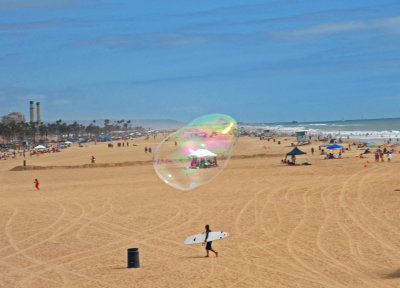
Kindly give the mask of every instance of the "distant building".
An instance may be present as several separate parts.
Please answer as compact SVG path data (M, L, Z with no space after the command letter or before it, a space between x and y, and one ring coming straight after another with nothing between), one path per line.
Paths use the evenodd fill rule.
M8 124L12 122L20 123L22 122L26 122L25 117L22 113L18 112L13 112L9 114L2 117L2 122L6 124Z

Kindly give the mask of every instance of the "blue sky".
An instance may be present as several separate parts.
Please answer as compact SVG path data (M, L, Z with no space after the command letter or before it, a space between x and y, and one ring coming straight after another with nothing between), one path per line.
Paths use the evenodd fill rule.
M382 0L292 1L288 0L276 1L175 1L29 0L0 0L0 116L16 110L28 116L28 100L41 101L43 120L137 119L160 118L187 121L208 113L226 113L243 122L308 121L392 117L400 117L400 2Z

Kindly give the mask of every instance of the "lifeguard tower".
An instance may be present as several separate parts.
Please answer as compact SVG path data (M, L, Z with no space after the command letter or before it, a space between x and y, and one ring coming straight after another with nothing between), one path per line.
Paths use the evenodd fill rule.
M297 145L303 145L311 143L309 142L311 141L306 138L306 131L297 131L296 134L297 141Z

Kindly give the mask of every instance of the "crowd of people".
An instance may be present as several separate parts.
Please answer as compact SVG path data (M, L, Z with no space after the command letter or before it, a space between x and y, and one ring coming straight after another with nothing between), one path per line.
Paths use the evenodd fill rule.
M385 149L381 150L380 149L375 152L375 161L378 162L380 161L383 162L385 161L385 155L388 162L390 162L392 157L392 152L394 151L389 151L388 149L384 148Z
M25 151L4 151L0 153L0 160L14 159L18 157L25 157Z
M3 149L0 153L0 160L4 160L21 158L21 157L25 158L28 154L31 157L35 155L38 156L42 154L51 153L61 152L61 150L67 148L67 146L49 146L48 148L24 150L20 149L21 150L7 149Z
M213 159L207 158L193 158L190 165L190 168L194 169L197 168L209 168L218 166L217 163L217 159L215 156Z

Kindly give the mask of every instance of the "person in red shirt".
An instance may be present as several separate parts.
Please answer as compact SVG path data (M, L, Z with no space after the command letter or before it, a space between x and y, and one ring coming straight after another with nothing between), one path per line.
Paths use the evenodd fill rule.
M35 179L34 184L35 182L35 188L38 190L40 190L39 186L39 182L38 179Z

